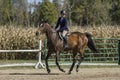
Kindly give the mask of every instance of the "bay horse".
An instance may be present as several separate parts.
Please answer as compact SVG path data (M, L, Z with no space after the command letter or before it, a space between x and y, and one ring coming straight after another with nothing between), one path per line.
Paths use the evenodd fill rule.
M80 57L78 61L78 63L76 69L77 73L79 71L79 67L81 62L83 61L84 57L84 50L87 45L92 51L98 52L98 50L96 49L90 34L89 33L73 32L68 35L68 49L64 49L64 41L60 39L60 38L56 30L51 27L53 26L51 26L46 22L45 22L41 24L38 28L36 32L36 34L37 36L42 33L46 33L45 34L47 38L47 48L48 50L47 55L45 59L46 68L48 73L50 73L51 72L49 68L48 62L48 58L50 57L52 53L55 53L56 55L56 64L58 67L60 71L65 72L65 70L61 68L61 65L60 67L58 60L59 62L59 56L61 51L66 50L66 51L71 50L72 50L73 56L73 62L68 73L69 74L71 74L71 70L72 71L74 66L76 62L75 56L76 58L77 53L79 53Z

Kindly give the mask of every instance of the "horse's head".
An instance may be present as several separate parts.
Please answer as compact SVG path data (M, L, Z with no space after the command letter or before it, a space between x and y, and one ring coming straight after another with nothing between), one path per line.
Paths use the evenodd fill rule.
M36 32L36 36L38 36L40 34L45 33L49 30L50 30L51 27L50 26L47 22L42 22L44 23L41 23Z

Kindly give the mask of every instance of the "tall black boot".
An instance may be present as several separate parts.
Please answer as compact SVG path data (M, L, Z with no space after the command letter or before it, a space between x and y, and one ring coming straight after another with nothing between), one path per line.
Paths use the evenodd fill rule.
M64 38L63 36L64 42L64 47L67 48L68 48L67 37L66 35Z

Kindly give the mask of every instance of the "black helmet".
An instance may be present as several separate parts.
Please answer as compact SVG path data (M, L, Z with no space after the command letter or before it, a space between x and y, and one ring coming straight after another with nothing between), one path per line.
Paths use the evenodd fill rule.
M60 14L65 15L66 13L66 11L65 10L62 10L61 9Z

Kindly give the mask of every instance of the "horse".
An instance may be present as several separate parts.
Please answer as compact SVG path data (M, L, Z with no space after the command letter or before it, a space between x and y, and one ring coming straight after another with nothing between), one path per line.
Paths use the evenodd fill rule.
M48 73L48 74L52 71L49 69L48 60L52 53L55 53L56 55L56 61L55 59L56 64L60 71L65 72L65 70L61 68L61 65L60 67L58 60L59 62L59 56L61 51L67 51L71 50L73 55L73 62L69 70L68 74L71 74L71 70L72 71L74 66L76 62L75 56L76 58L77 53L79 53L79 57L80 55L76 69L76 73L77 72L79 71L79 67L84 58L84 50L87 45L91 50L95 52L99 52L96 48L94 44L90 34L88 33L75 32L71 32L68 36L67 43L68 41L68 47L66 50L64 47L64 41L60 39L60 38L57 31L53 28L52 27L51 25L46 22L45 22L41 24L38 28L36 32L37 37L40 34L45 34L47 39L47 48L48 50L47 55L45 59L46 68Z

